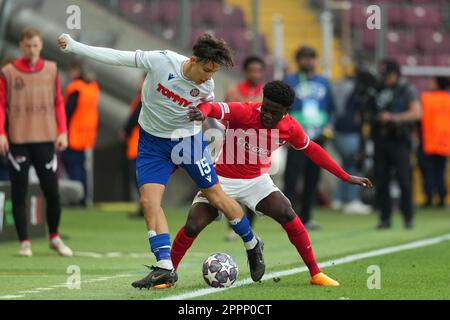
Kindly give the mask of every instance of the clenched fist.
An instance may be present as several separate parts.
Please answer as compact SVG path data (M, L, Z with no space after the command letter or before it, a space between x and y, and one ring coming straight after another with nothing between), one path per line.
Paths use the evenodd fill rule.
M70 45L69 45L72 38L67 34L61 34L58 38L58 45L61 50L65 52L68 52L69 50Z

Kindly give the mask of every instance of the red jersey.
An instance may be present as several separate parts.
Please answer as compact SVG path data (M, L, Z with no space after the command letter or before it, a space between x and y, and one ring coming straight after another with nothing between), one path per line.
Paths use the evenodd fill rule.
M260 108L262 103L258 102L238 103L232 103L217 103L207 104L212 107L208 114L211 117L216 118L215 115L219 118L223 119L223 123L226 127L225 139L220 153L216 160L215 167L217 174L224 177L232 178L249 179L257 177L264 173L268 173L271 165L271 156L273 152L288 142L295 148L300 150L306 148L310 141L309 137L305 134L299 123L289 115L286 115L274 128L268 129L262 125L260 117ZM206 109L205 104L202 104L199 108L202 112Z
M263 95L263 84L258 84L254 85L248 81L241 81L236 86L230 87L225 97L225 101L248 102L255 102L262 101Z
M222 120L226 126L226 130L224 142L215 163L216 172L219 176L236 179L252 179L269 172L272 153L288 142L294 149L303 150L310 159L319 166L327 170L344 181L348 181L349 175L333 161L324 149L318 145L307 136L298 122L288 114L284 116L274 128L265 128L261 122L260 110L262 102L235 103L203 103L197 106L204 116Z

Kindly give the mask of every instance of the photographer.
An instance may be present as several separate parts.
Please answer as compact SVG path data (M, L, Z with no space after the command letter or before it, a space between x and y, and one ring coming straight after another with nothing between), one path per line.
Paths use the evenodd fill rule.
M392 207L389 188L392 168L401 191L400 208L403 215L405 228L409 229L413 227L413 213L411 167L411 133L413 126L421 119L421 107L416 90L405 78L401 77L400 65L393 59L386 58L379 63L379 70L381 81L380 89L375 98L374 109L372 113L372 136L374 143L374 157L376 188L376 196L377 206L381 211L380 221L376 229L389 229L391 225L390 220L392 211Z
M342 167L348 172L356 174L361 170L364 153L364 141L362 133L362 117L369 100L375 96L376 90L377 80L374 75L364 68L360 66L355 71L355 77L348 76L333 86L333 91L336 108L336 116L334 145L342 160ZM335 196L331 206L335 210L341 210L347 214L369 214L372 208L361 201L361 193L359 189L339 181L337 186Z

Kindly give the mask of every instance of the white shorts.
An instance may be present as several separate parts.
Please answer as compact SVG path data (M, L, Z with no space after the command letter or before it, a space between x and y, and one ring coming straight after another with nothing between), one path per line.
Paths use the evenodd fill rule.
M264 214L256 210L257 204L273 192L280 191L273 181L269 174L264 174L260 176L252 179L232 179L219 176L219 181L225 193L242 205L243 205L255 212L261 215ZM199 191L191 204L200 203L209 203L206 197ZM223 213L219 211L219 216L216 220L221 220L223 217Z

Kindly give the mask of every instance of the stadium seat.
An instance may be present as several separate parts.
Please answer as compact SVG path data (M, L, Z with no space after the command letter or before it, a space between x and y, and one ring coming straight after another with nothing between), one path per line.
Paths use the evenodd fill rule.
M396 6L392 7L388 7L386 10L388 19L387 20L389 26L392 27L403 27L406 25L405 16L405 11L404 13L405 8L401 6Z
M365 5L361 5L357 4L352 6L350 14L351 22L352 26L361 26L365 24L367 18L366 15L366 10L367 6Z
M424 52L435 53L450 53L450 36L441 32L428 29L420 29L415 32L416 45L418 49Z
M445 66L450 67L450 53L442 54L435 54L433 57L433 64L439 66Z
M216 0L211 1L207 1L201 0L202 1L193 2L191 9L191 20L192 26L196 27L203 26L215 27L223 24L224 17L223 12L223 6L221 2Z
M202 23L212 26L222 26L224 22L223 3L219 0L209 0L207 1L203 0L199 2L199 11L202 18Z
M227 26L238 27L242 27L242 28L246 27L245 22L244 13L242 9L238 7L232 6L226 6L224 9L224 18L227 24Z
M395 53L388 55L395 59L400 63L400 65L408 66L427 65L431 65L433 62L432 56L426 55L418 55L413 52L408 54L404 53Z
M448 3L448 0L410 0L411 4L416 5L442 5Z
M415 41L414 36L410 32L400 31L391 31L386 34L386 51L388 54L413 52L415 48Z
M405 23L411 28L437 28L441 26L442 22L442 18L440 9L435 7L415 6L417 7L409 7L404 9Z
M163 24L167 26L173 26L177 24L177 0L165 0L159 2L159 10L161 14L161 19L160 19Z

